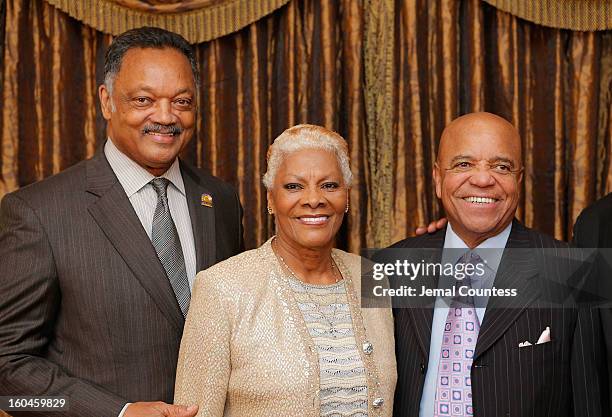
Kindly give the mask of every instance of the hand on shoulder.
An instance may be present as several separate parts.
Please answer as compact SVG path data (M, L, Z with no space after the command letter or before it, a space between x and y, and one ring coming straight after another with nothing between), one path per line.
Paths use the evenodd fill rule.
M430 222L429 225L425 226L421 226L416 228L415 231L416 236L420 236L425 234L428 233L434 233L442 229L446 226L447 222L446 218L443 217L435 221Z

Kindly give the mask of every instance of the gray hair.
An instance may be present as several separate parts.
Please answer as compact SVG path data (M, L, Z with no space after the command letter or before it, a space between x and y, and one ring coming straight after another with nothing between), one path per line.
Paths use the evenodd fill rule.
M263 183L267 190L271 190L273 185L276 174L284 159L288 154L305 149L322 149L330 151L335 155L343 177L344 182L347 187L351 185L352 181L352 174L350 168L347 143L339 134L320 126L305 124L301 124L292 127L286 130L278 136L268 150L267 159L267 171L263 177Z
M199 85L199 74L194 52L190 44L181 35L156 27L139 27L125 32L114 38L105 55L104 74L104 83L111 96L114 81L120 69L124 56L130 48L153 48L157 49L172 48L182 53L189 61L192 71L196 88L197 89Z

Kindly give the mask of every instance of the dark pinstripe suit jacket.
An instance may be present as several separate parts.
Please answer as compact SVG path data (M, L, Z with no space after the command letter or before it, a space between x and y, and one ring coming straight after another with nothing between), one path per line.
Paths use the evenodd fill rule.
M551 292L563 291L568 288L559 284L553 275L559 275L567 265L543 265L540 259L525 257L525 251L521 252L521 259L506 249L493 285L497 288L516 288L519 294L510 306L503 306L503 301L495 296L490 298L477 342L472 371L472 383L474 415L478 417L521 416L545 417L550 416L603 416L602 394L605 390L604 363L599 315L597 311L573 308L571 303L565 308L547 307ZM433 315L433 308L395 308L394 312L398 379L393 416L418 416L428 359ZM506 248L554 248L562 253L568 245L524 227L515 220ZM438 248L441 256L445 233L442 229L434 234L404 240L394 244L395 248ZM534 345L540 334L548 325L551 330L551 343ZM528 339L534 346L521 348L517 345Z
M607 300L612 300L612 193L605 196L584 210L577 219L574 226L573 241L576 246L584 248L602 248L598 262L598 270L595 276L596 282L594 282L596 293L600 294ZM612 353L612 310L608 302L606 307L600 309L608 360L608 398L612 400Z
M69 397L70 410L61 414L44 413L73 417L116 417L126 402L161 400L172 403L176 365L184 320L166 275L153 247L122 187L101 150L93 159L82 162L54 176L4 196L0 211L0 395L61 395ZM232 187L181 162L181 167L194 234L198 271L238 253L242 247L241 209L238 197ZM203 192L213 196L214 208L202 206L200 202ZM15 416L28 415L14 412Z
M579 247L598 248L612 248L612 193L610 193L583 210L577 219L574 228L574 241Z

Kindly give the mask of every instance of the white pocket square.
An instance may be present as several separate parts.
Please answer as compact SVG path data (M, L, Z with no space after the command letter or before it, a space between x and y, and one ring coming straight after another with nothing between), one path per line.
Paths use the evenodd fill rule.
M550 328L551 327L546 327L538 339L537 343L535 344L540 344L547 343L551 341Z
M538 344L542 344L547 343L551 341L550 326L549 328L548 325L539 337L536 343L536 345ZM532 346L532 342L531 344L527 339L526 341L519 343L518 347L521 348L525 347Z

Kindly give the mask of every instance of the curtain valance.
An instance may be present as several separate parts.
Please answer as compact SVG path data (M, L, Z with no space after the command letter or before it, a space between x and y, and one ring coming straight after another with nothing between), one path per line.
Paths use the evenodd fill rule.
M133 0L45 0L50 4L80 21L102 32L115 35L130 29L143 26L158 26L179 33L192 43L205 42L234 32L258 20L286 4L290 0Z
M483 0L501 10L528 21L545 26L562 29L568 29L578 31L592 31L612 29L612 0Z

